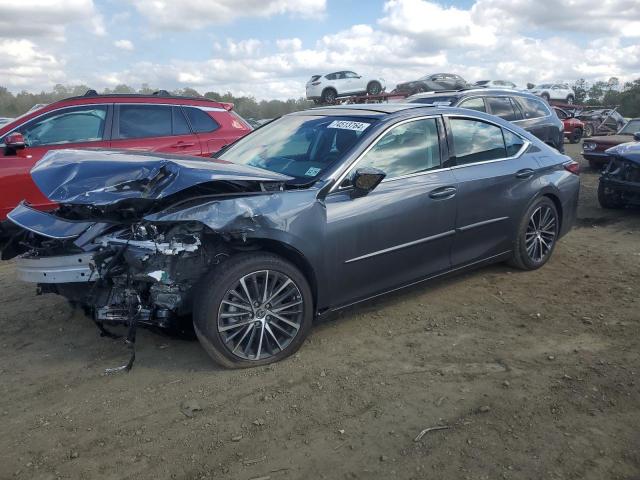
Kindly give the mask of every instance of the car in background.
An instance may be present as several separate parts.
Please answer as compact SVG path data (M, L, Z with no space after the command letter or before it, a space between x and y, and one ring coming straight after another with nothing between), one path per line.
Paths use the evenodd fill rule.
M317 103L331 104L339 97L361 94L377 95L383 92L386 87L385 80L379 77L365 76L353 72L344 70L322 75L313 75L306 85L306 98Z
M460 75L445 73L438 73L436 74L426 75L416 80L398 84L392 93L406 93L410 95L425 92L433 92L449 90L459 90L470 86Z
M569 85L565 83L547 83L534 86L534 88L530 89L529 93L539 96L548 102L552 100L557 101L564 102L568 104L573 104L575 100L575 93Z
M617 132L613 135L594 136L584 140L582 144L582 155L588 162L591 168L596 169L600 169L609 162L610 158L606 151L610 148L620 144L629 142L633 140L635 134L640 131L640 118L634 118L628 122Z
M640 130L633 135L634 142L621 144L610 148L605 151L609 158L609 162L603 171L599 180L598 193L599 204L604 208L613 209L622 208L629 205L640 206Z
M514 83L509 81L501 80L481 80L473 83L471 86L481 88L479 87L490 88L501 88L518 89L518 86Z
M584 131L584 137L590 137L595 135L615 133L623 127L628 122L623 116L614 109L597 108L595 109L580 109L575 114L576 118L584 122L585 126Z
M528 131L549 145L562 152L564 151L564 124L551 109L548 104L539 98L527 92L513 90L499 89L477 88L479 89L469 89L456 92L428 93L417 94L407 98L406 102L436 105L445 105L475 110L492 114L509 121Z
M522 129L499 118L467 109L427 107L417 104L338 105L293 113L275 120L233 144L216 159L208 162L149 153L123 152L60 151L48 155L32 172L37 185L62 206L50 215L21 204L9 216L21 230L3 252L3 259L15 258L17 276L83 306L94 322L127 325L130 337L137 323L166 328L190 313L199 342L215 362L229 368L244 368L268 364L288 357L303 345L315 318L390 292L450 273L503 261L523 270L537 270L550 259L560 238L570 230L576 216L579 187L578 164Z
M38 209L52 208L54 204L41 193L33 183L30 174L31 169L48 151L66 148L96 148L128 149L207 157L250 132L252 128L238 115L234 112L232 104L218 102L201 97L180 97L162 93L155 95L99 95L90 90L87 95L70 98L53 103L22 116L0 128L0 222L4 221L8 212L24 199Z
M569 112L558 107L552 107L558 117L563 123L565 137L573 144L578 143L582 138L585 128L585 123L576 118Z

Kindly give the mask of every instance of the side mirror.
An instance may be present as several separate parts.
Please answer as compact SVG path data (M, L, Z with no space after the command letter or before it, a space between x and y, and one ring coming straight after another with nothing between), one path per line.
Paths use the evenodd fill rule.
M634 132L633 138L635 141L639 141L640 143L640 131L639 131L635 133Z
M15 150L22 149L26 147L24 136L20 133L14 132L5 137L5 146L10 149Z
M364 167L356 170L352 183L354 188L353 196L364 196L376 188L385 177L386 173L378 169L371 167Z

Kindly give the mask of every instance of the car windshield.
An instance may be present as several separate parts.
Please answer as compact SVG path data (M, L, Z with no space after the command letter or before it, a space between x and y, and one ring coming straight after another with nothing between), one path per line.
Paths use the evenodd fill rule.
M625 126L620 129L619 134L625 134L632 135L640 131L640 119L636 119L628 122L627 122Z
M429 79L433 76L431 75L426 75L424 76L423 76L417 79L420 81L429 80L431 80Z
M343 159L347 151L351 149L376 120L371 118L340 116L329 116L295 115L280 118L244 137L218 156L219 159L237 164L253 166L294 177L306 183L311 181L337 162Z

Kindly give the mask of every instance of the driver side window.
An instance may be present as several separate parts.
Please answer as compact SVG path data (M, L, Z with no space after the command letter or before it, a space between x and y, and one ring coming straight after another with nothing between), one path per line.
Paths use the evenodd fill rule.
M440 151L437 122L435 118L430 118L404 123L393 128L382 136L376 144L369 150L355 168L368 167L373 167L381 170L386 173L386 179L432 170L441 167Z
M103 140L108 107L104 105L92 105L65 109L53 112L33 120L20 127L17 131L22 133L28 146L38 146L97 141Z

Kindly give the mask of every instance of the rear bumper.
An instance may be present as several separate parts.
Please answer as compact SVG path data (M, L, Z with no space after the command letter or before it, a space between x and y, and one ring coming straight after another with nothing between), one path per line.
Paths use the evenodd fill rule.
M49 284L66 283L84 283L96 280L99 276L92 263L93 254L89 253L79 253L81 254L47 257L18 257L16 260L16 271L18 279L30 283L45 283Z

